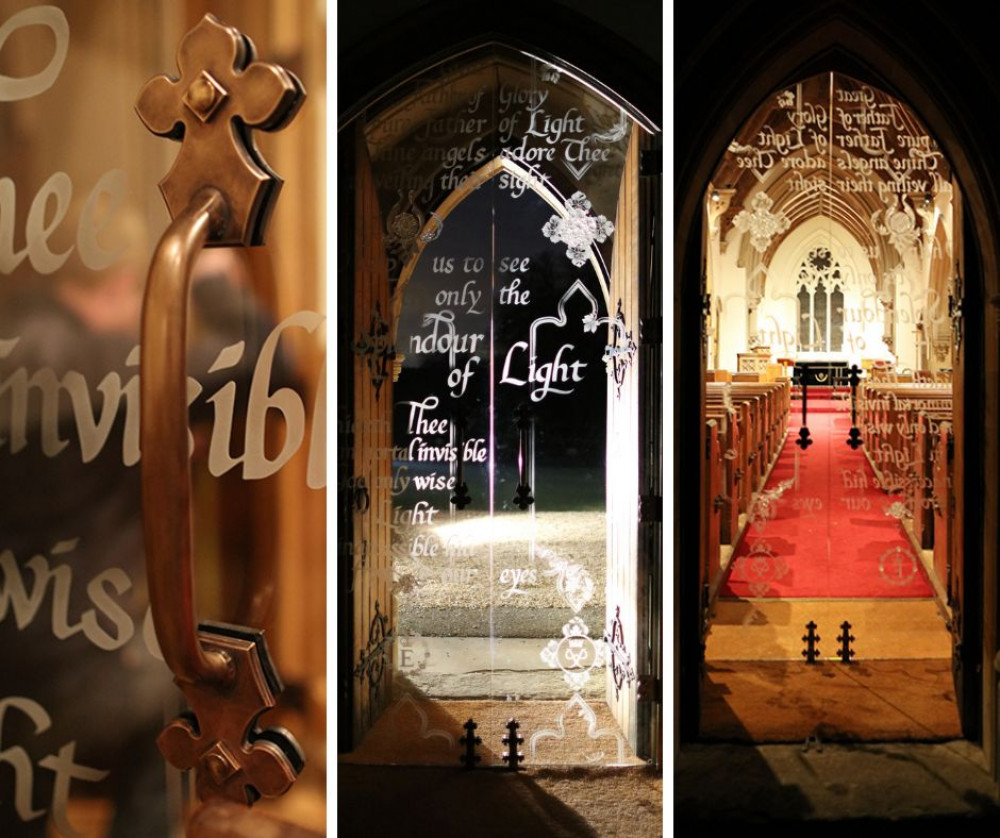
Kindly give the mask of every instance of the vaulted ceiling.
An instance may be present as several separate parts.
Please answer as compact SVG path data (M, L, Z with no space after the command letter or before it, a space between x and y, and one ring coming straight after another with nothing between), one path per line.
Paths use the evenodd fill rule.
M869 254L873 274L877 277L899 264L900 257L889 238L896 214L904 228L910 216L919 230L921 210L933 204L940 183L950 181L950 169L936 143L911 109L889 95L846 76L832 73L815 76L774 94L762 104L731 143L712 179L713 188L725 192L729 204L721 220L722 241L741 248L741 264L748 266L759 261L766 265L784 237L812 218L823 217L842 225ZM767 249L760 254L751 247L750 237L733 224L741 211L753 212L752 199L763 190L773 203L766 211L789 220L787 230L773 236Z

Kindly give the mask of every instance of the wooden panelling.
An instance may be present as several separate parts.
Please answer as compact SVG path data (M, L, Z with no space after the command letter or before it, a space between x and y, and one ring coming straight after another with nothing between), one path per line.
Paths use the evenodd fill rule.
M391 529L391 421L392 387L391 375L376 389L365 356L355 354L353 408L354 441L353 460L357 503L353 511L352 574L354 623L354 666L368 655L380 653L369 645L373 624L379 614L386 618L385 628L389 632L394 625L392 594ZM381 217L366 144L360 134L356 139L354 310L355 333L352 344L370 330L375 316L385 320L389 310L388 266L383 245ZM392 644L384 645L385 665L380 679L373 681L362 673L353 679L354 743L358 743L384 708L391 686Z
M607 417L607 485L608 557L606 605L606 624L610 630L618 612L622 623L625 645L631 656L631 666L635 670L638 648L639 599L637 572L637 555L639 484L639 387L638 364L632 362L619 389L609 377ZM616 238L611 267L609 314L613 316L620 300L627 330L637 337L639 328L638 189L639 129L635 128L630 143L619 194L615 233ZM636 684L625 682L617 694L609 666L607 692L608 702L617 721L633 748L637 747L636 708Z

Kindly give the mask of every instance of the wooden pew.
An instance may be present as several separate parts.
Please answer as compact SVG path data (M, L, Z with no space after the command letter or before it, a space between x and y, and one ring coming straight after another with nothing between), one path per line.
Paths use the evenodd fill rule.
M759 490L770 465L777 456L785 439L791 400L790 382L786 379L773 382L749 382L726 385L711 383L707 385L706 397L709 404L723 403L727 392L731 404L750 403L753 432L750 436L750 463L752 474L752 491Z
M934 541L934 517L932 513L934 494L934 467L938 454L938 440L941 424L946 421L950 421L952 417L950 410L922 410L918 412L913 451L912 489L909 498L913 512L913 527L915 536L922 549L933 549Z
M765 434L766 424L765 413L766 399L762 394L740 392L729 388L724 392L722 388L710 387L706 394L706 406L717 409L725 407L727 402L739 410L739 420L743 431L745 451L742 459L741 468L746 477L748 484L745 501L749 504L749 494L758 489L764 472L766 444Z
M775 382L709 382L706 388L706 419L715 424L707 427L710 486L704 499L713 531L718 518L718 543L705 543L704 549L715 552L706 554L710 578L713 582L718 562L710 556L718 556L718 544L733 545L738 533L740 514L748 513L753 501L753 493L762 489L769 469L784 443L791 401L790 384L786 378ZM713 438L718 446L718 455L712 452Z
M723 480L723 461L719 443L718 424L713 418L706 421L706 443L707 477L703 489L704 493L702 507L706 514L707 520L702 534L703 540L703 553L705 564L705 579L711 590L721 570L720 561L720 543L721 511L723 504L718 501L721 496Z
M950 384L938 382L906 383L898 382L864 382L860 419L870 461L880 484L886 492L904 492L907 509L912 510L913 536L921 549L933 551L933 566L935 574L945 590L949 590L952 552L955 536L954 514L952 396Z
M723 464L722 488L721 493L725 500L720 514L720 544L731 545L738 529L738 517L740 509L740 480L742 475L739 471L740 450L742 443L736 409L710 405L707 409L707 418L716 421L719 427L720 447Z
M951 385L930 383L920 384L866 382L859 388L862 437L869 459L881 486L889 492L905 491L912 485L914 465L920 460L916 447L916 430L919 412L929 410L942 415L951 415Z
M934 525L933 547L935 572L950 596L951 584L951 552L955 535L954 530L953 470L954 440L951 422L942 422L936 441L937 451L933 467L933 496L932 500Z

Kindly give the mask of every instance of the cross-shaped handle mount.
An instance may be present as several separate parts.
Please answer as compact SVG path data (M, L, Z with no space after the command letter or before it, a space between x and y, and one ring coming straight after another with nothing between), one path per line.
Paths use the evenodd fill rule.
M288 124L304 101L305 91L295 75L280 66L255 60L254 46L249 38L207 14L181 41L177 55L180 79L163 74L152 78L140 91L135 110L152 133L181 141L181 148L172 168L159 185L172 217L176 219L200 191L209 186L221 192L227 208L226 218L210 232L206 245L262 245L266 224L282 183L257 150L250 129L275 131Z

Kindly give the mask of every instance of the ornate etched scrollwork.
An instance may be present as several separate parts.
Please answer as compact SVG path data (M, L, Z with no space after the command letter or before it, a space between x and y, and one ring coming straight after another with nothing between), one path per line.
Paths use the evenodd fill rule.
M871 223L877 233L887 237L889 241L901 255L912 249L916 244L919 238L919 233L917 229L916 214L905 195L898 199L894 195L886 198L886 207L882 210L877 210L871 214ZM879 219L880 214L883 219L880 223Z
M539 752L549 740L565 740L568 736L566 726L577 718L586 725L586 736L596 742L603 740L610 740L610 745L614 748L615 758L613 764L624 764L626 756L626 742L624 737L616 728L600 728L596 712L582 697L579 693L575 693L566 703L556 720L556 726L551 729L537 731L530 737L529 750L532 761L537 762L545 759ZM603 757L603 750L598 753L598 761Z
M563 559L547 548L539 548L537 554L548 562L550 569L542 572L544 576L555 576L557 592L562 596L576 614L593 598L596 589L596 585L593 578L584 565Z
M583 318L584 332L595 333L601 324L609 324L612 328L612 343L605 347L604 360L608 373L616 383L616 397L620 397L621 388L624 382L628 369L632 365L637 348L631 331L627 331L622 307L622 301L619 297L615 318L599 317L592 313Z

